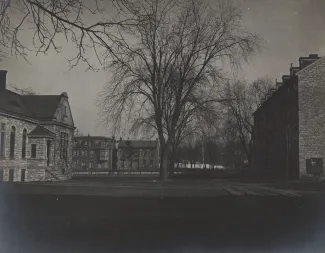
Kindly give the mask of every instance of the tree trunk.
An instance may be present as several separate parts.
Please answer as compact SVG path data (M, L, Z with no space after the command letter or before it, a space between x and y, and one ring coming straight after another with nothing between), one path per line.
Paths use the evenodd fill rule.
M160 180L164 181L165 180L166 180L168 176L168 172L170 171L170 167L171 167L170 161L172 153L172 149L170 141L167 141L166 145L162 146L161 147L161 156L160 173Z
M159 177L161 181L162 181L166 180L167 176L167 156L165 151L161 146L160 149L160 169L159 167L160 173L160 177Z
M168 176L169 178L173 177L174 173L174 165L176 160L175 153L176 148L175 147L173 144L170 144L168 147Z

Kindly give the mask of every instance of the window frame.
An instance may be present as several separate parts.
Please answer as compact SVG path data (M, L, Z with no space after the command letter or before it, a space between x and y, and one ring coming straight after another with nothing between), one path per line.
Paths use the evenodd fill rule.
M33 158L37 158L37 144L32 143L31 146L31 153L30 157Z
M5 156L5 150L6 134L6 123L0 122L0 159L4 158Z
M15 153L16 149L15 151L16 134L16 128L15 126L11 126L10 130L10 134L9 149L9 155L10 159L14 160L15 158Z
M27 142L27 129L25 128L23 129L22 140L22 159L25 159L26 158Z

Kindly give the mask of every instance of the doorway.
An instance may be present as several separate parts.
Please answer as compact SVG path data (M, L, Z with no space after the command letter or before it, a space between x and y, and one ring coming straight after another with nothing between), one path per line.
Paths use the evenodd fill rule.
M9 169L9 182L13 182L14 180L14 169Z
M27 169L22 169L21 172L21 182L25 182L26 170Z

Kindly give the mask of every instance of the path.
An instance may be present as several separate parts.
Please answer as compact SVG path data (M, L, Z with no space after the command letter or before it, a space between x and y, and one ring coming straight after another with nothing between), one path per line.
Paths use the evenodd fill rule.
M281 196L298 197L302 195L299 192L291 190L285 190L277 189L267 185L246 183L230 182L223 180L175 180L162 183L155 180L142 180L128 179L112 180L108 179L106 180L74 180L62 182L40 183L29 183L15 184L11 185L7 184L0 186L5 188L4 192L24 194L44 194L67 195L92 195L118 197L204 197L223 196L227 195L244 196Z

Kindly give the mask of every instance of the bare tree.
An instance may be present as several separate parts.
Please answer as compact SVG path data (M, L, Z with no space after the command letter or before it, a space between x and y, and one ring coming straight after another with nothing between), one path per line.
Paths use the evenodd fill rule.
M232 135L232 141L236 142L238 139L244 149L247 158L249 163L251 162L252 148L253 120L253 115L254 111L258 108L262 100L269 91L274 85L274 81L268 77L261 77L251 83L249 83L243 80L237 81L233 83L228 82L225 88L224 95L225 98L230 97L234 99L230 102L226 101L225 105L226 105L225 119L227 120L226 126L224 128L225 131L229 133L235 130L235 131Z
M29 88L21 88L15 85L11 84L9 88L10 89L15 92L21 95L37 95L37 92L34 91L33 88L27 87Z
M74 131L74 136L76 137L80 136L84 136L84 134L78 129L80 128L76 128Z
M122 9L136 20L140 20L134 27L124 27L119 29L119 40L112 48L112 58L107 68L113 72L113 77L109 85L102 92L100 102L101 112L108 122L113 121L116 130L126 118L132 125L131 130L140 129L147 131L151 129L157 133L160 143L160 174L162 179L167 178L167 163L178 136L183 134L188 125L211 120L215 115L215 104L221 101L218 91L224 76L223 68L225 61L234 67L240 65L241 60L245 59L257 49L260 41L257 35L247 32L241 25L241 13L233 5L228 2L220 4L217 9L213 9L206 1L156 0L140 0Z
M115 40L115 27L133 26L136 20L131 17L125 19L121 12L124 7L132 5L132 0L113 0L110 2L105 2L98 0L91 1L85 0L2 0L0 3L0 59L4 57L7 50L13 55L23 57L27 60L28 53L34 50L38 53L42 53L46 54L49 50L54 50L60 52L62 48L58 42L58 38L65 38L66 40L75 44L77 49L76 55L69 60L72 68L81 62L87 63L89 69L94 69L93 63L87 55L88 51L94 51L100 64L107 57L107 53L111 51L111 45ZM28 47L29 42L24 41L22 33L25 29L33 32L32 42L34 47ZM97 17L101 16L100 21L90 22L91 17Z

